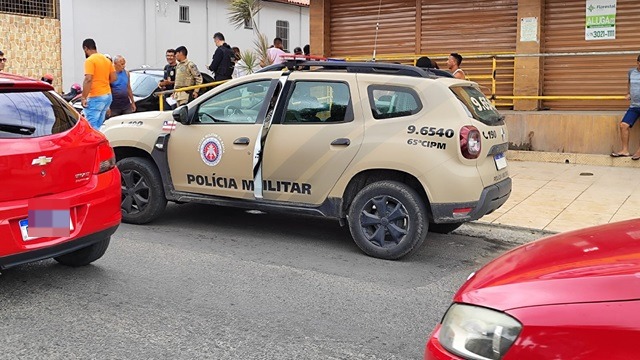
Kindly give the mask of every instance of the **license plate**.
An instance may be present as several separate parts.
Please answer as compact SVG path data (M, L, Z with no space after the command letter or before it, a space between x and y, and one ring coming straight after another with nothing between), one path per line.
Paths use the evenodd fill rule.
M28 234L28 219L23 219L19 221L19 223L20 229L23 240L24 241L28 241L33 240L38 238L40 237L30 237ZM74 227L72 222L70 219L70 231L74 231Z
M501 170L507 167L507 161L505 156L504 153L501 153L494 156L494 159L497 170Z

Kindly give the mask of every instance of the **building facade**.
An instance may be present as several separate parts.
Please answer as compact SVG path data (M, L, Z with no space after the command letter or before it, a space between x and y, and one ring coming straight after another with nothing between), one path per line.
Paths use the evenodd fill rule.
M81 83L84 75L83 64L85 59L81 44L84 39L93 37L100 52L113 55L122 54L127 60L127 68L131 69L145 66L162 68L166 63L164 50L184 45L189 49L189 56L204 72L216 48L212 38L214 33L222 32L230 46L237 46L242 50L254 48L255 30L265 34L270 41L277 36L284 37L291 51L297 46L301 47L309 43L309 13L308 0L283 0L263 1L262 10L256 15L254 28L242 26L237 28L229 23L228 0L34 0L7 2L14 5L0 5L0 31L6 35L0 46L9 59L5 70L9 72L39 78L46 73L52 73L56 79L54 84L58 90L68 90L72 83Z
M629 103L619 97L627 93L627 71L636 65L636 58L640 52L639 32L640 0L431 0L312 0L310 9L311 19L311 47L314 52L325 56L370 59L375 55L377 59L410 62L416 58L411 56L422 54L435 58L442 68L448 53L457 52L464 56L462 67L472 80L476 81L498 97L505 107L520 110L555 109L560 110L619 110L627 107ZM589 100L554 99L549 96L616 96L620 99ZM545 100L508 99L513 96L547 96ZM497 62L494 73L493 60Z

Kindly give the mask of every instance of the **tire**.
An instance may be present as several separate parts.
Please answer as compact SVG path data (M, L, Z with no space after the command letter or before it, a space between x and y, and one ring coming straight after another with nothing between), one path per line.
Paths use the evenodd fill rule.
M432 232L442 234L448 234L457 229L462 225L465 223L461 222L459 223L442 223L438 224L434 223L430 223L429 227L429 231Z
M127 223L142 224L150 222L158 218L163 212L167 203L161 178L157 167L148 159L137 157L120 159L117 164L121 174L122 198L121 206L122 212L122 221Z
M97 260L103 256L107 249L110 242L110 237L109 237L84 248L82 248L73 252L53 258L59 263L71 267L78 267L85 266Z
M392 260L401 258L420 246L426 237L428 230L427 210L424 203L416 191L403 183L385 180L370 184L358 192L349 208L348 217L349 228L355 242L362 251L371 256L383 259ZM383 206L384 217L379 215L379 210Z

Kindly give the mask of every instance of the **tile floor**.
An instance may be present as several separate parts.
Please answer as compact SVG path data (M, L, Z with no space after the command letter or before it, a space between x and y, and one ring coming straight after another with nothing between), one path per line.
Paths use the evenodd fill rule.
M512 193L509 199L502 207L491 214L482 218L477 222L512 226L559 232L566 231L623 220L640 217L640 169L627 167L617 167L510 160L509 164L513 185Z

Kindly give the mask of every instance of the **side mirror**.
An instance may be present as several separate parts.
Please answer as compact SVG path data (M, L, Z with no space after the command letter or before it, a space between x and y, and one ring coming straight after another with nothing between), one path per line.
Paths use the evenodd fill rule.
M184 105L179 107L172 112L172 115L175 121L177 121L182 124L187 125L188 125L188 109L186 105Z

